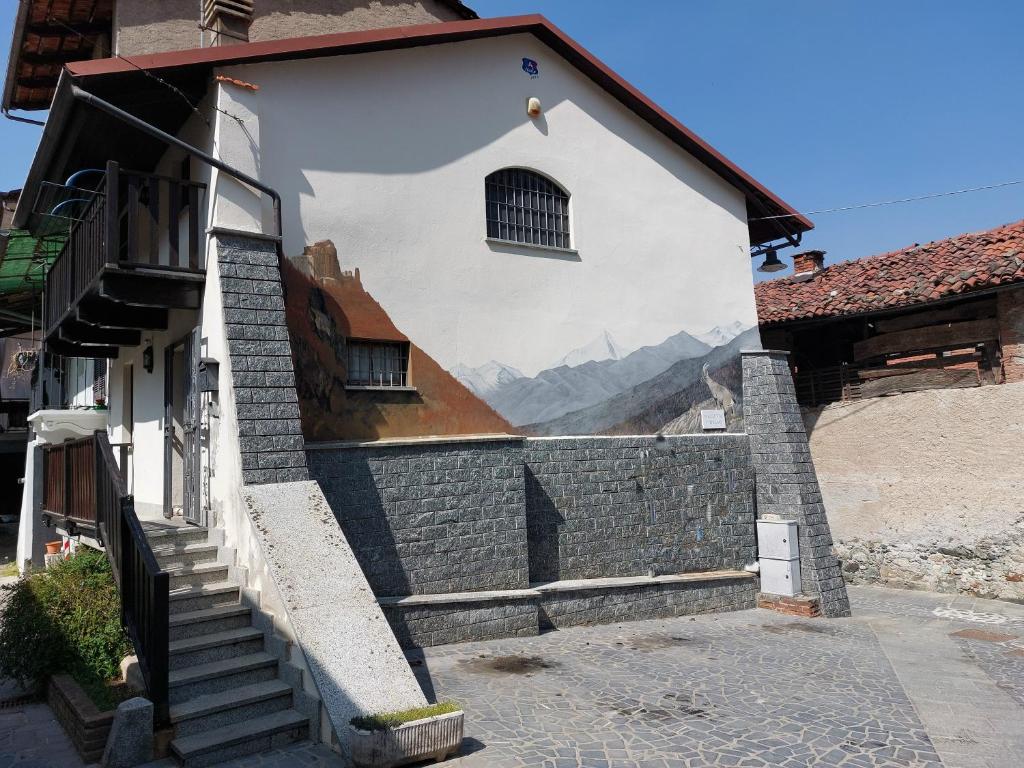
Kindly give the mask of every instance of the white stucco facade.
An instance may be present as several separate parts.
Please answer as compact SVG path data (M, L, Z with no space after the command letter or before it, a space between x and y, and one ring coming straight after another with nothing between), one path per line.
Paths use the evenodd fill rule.
M245 130L221 114L219 144L222 156L246 163L283 196L285 255L297 256L307 244L330 239L336 244L342 270L360 269L363 284L401 330L446 369L498 359L530 376L607 330L628 350L658 343L683 329L694 331L738 321L748 328L757 324L750 282L746 212L743 195L604 91L530 34L404 50L233 67L224 73L260 86L255 92L227 85L224 104L245 119ZM536 169L557 182L571 195L572 254L485 241L484 177L493 171L507 166ZM223 196L216 223L244 230L255 226L236 187ZM526 115L526 101L539 97L544 111L538 120ZM532 79L521 66L523 56L538 61L540 75Z

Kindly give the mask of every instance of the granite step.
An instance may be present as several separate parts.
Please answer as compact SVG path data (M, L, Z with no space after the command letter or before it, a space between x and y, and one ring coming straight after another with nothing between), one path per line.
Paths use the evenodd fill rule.
M170 707L170 720L177 737L193 735L291 708L293 693L290 685L278 679L235 688L221 692L197 697Z
M288 709L192 735L175 738L170 743L171 753L187 768L200 768L236 758L261 752L307 738L309 729L309 718L292 709Z
M250 626L252 619L252 608L235 603L234 604L219 606L172 614L169 619L169 640L174 641Z
M156 546L152 548L158 563L162 570L217 562L218 546L210 544L186 541L181 543L176 542L172 545L166 545Z
M201 610L239 604L240 592L238 584L226 581L195 586L184 586L176 589L172 588L169 595L169 611L172 616Z
M264 650L264 634L261 630L248 626L173 641L169 643L169 669L173 671L208 663L243 656L247 656Z
M208 529L202 527L186 526L166 527L143 522L142 526L151 547L155 547L187 542L196 543L206 543L208 539Z
M196 697L271 680L277 677L278 659L266 652L260 652L187 667L169 672L169 704L180 704Z
M169 575L170 589L174 590L189 586L198 586L226 581L228 577L228 566L217 563L203 564L166 569Z

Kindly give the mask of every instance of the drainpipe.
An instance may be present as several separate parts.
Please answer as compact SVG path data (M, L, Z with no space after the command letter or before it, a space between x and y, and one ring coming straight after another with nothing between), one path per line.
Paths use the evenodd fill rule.
M272 201L276 227L277 249L280 256L282 250L281 239L283 232L282 226L281 197L276 190L205 152L150 124L112 104L72 84L71 91L73 97L107 113L141 131L165 143L180 149L243 183L253 187L268 195Z

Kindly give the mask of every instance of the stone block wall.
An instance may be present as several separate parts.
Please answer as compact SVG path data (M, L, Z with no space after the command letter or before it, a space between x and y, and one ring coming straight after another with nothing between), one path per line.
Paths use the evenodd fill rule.
M833 552L833 543L788 362L788 351L752 351L743 353L744 416L756 474L757 515L778 514L781 518L796 520L798 524L801 576L804 593L820 597L822 614L831 617L848 616L851 611L837 557Z
M1024 381L1024 288L1014 288L999 292L997 302L997 318L998 318L1003 369L1006 382L1017 382Z
M226 335L237 415L243 478L245 484L275 483L308 479L289 337L285 319L284 300L276 246L271 240L220 234L217 239L217 256Z
M690 583L672 583L649 586L635 586L612 590L590 590L584 589L544 594L540 605L540 622L543 629L650 619L755 608L757 595L757 581L753 578L739 578L734 580Z
M528 588L523 452L522 440L510 438L501 440L319 448L308 450L310 472L318 481L376 595L387 596Z
M753 501L754 475L747 436L717 434L656 437L582 437L526 440L526 511L531 582L646 575L651 570L658 574L741 568L757 559Z

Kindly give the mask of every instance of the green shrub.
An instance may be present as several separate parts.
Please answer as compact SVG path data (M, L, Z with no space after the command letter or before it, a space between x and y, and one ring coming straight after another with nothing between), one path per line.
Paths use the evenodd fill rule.
M106 709L116 699L108 689L107 682L119 675L120 660L131 652L131 646L120 622L120 599L105 554L83 547L76 555L52 566L45 572L27 575L14 584L3 588L7 593L0 630L0 675L16 679L21 685L40 688L52 674L71 673L101 709Z
M396 727L402 724L439 715L460 711L460 707L452 702L443 702L396 712L384 713L360 717L351 718L351 724L359 729L369 731L377 731Z

